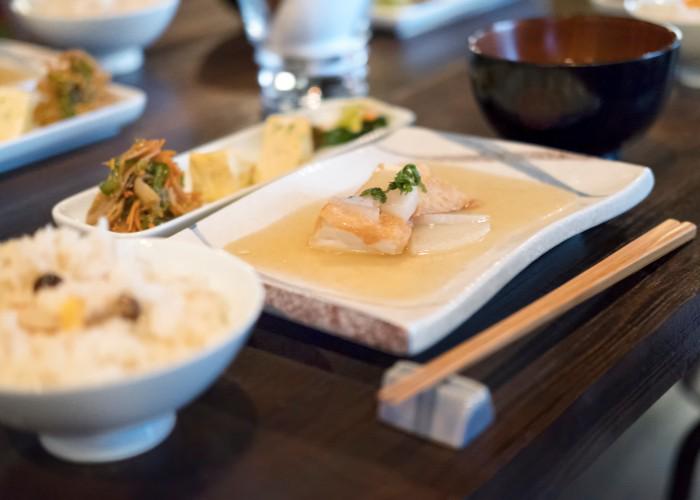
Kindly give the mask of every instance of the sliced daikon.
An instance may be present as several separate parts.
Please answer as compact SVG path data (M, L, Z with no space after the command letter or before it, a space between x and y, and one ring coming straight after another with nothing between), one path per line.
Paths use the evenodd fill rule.
M393 215L407 222L413 215L417 209L420 198L419 193L417 188L414 188L413 190L407 193L403 193L398 190L392 190L387 193L387 200L382 207L382 211Z
M415 225L445 225L468 224L474 224L489 223L489 215L460 212L454 212L452 213L427 214L415 217L413 221Z
M412 255L422 255L449 252L481 240L491 231L489 216L480 214L452 213L448 214L431 214L414 218L414 228L408 250Z

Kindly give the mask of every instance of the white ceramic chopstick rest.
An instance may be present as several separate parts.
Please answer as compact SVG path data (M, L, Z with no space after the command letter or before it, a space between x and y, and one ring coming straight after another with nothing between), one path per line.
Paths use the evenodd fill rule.
M465 446L491 424L494 414L491 396L488 387L475 380L460 376L452 376L436 386L398 405L392 405L381 402L378 411L378 418L385 423L405 431L453 448L461 448ZM392 383L415 370L420 365L407 361L400 361L386 372L383 379L384 386Z

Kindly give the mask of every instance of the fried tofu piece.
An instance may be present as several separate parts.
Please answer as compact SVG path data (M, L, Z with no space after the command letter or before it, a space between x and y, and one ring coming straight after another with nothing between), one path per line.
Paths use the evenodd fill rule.
M397 255L403 253L412 235L414 217L427 214L442 214L462 210L469 202L468 197L452 185L432 176L428 167L419 167L409 164L402 169L382 164L374 173L362 194L345 198L332 198L321 210L315 231L309 243L312 247L343 251Z
M309 245L315 248L353 252L371 253L395 255L403 253L411 236L412 226L410 222L389 213L382 212L373 200L361 197L332 198L321 210L315 231L310 240Z

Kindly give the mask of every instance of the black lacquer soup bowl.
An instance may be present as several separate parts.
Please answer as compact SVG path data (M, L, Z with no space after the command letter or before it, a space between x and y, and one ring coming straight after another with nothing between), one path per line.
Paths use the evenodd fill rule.
M589 154L602 155L615 153L625 141L639 134L651 125L659 113L670 90L676 60L681 41L681 34L674 28L633 19L601 16L581 16L569 18L539 18L499 22L469 37L470 76L476 98L484 114L499 134L510 139L556 147Z

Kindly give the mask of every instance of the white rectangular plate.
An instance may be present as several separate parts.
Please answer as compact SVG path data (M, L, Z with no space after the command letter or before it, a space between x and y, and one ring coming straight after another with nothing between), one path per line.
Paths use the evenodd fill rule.
M341 109L350 103L365 103L388 117L388 126L376 130L348 143L322 149L314 155L314 160L319 160L337 155L371 142L413 122L415 117L412 112L403 108L392 106L372 98L350 98L326 100L318 109L297 111L291 114L308 116L314 125L329 127L338 119ZM257 163L262 145L262 133L265 125L261 123L178 155L175 160L185 173L185 187L190 190L191 182L189 175L189 156L191 152L227 151L247 162ZM112 233L116 236L130 238L139 237L160 237L169 236L189 226L204 217L263 186L265 184L258 184L238 191L215 202L207 204L191 212L148 230L132 233ZM85 223L87 213L99 187L93 187L65 199L53 207L52 214L54 221L59 225L72 227L81 231L90 231L96 228Z
M416 36L455 21L455 19L485 12L515 1L513 0L425 0L425 1L409 5L397 6L374 5L372 15L372 25L376 28L393 32L401 38L408 38Z
M321 202L333 196L351 194L362 185L379 163L440 162L508 177L529 179L533 182L556 181L596 197L578 196L573 210L536 230L509 235L507 243L492 250L477 262L464 262L464 267L450 283L450 295L447 300L408 307L349 298L322 292L312 283L301 285L273 276L262 275L267 288L267 307L270 312L335 335L382 350L403 355L419 353L442 339L479 309L509 281L541 255L568 238L623 213L646 197L653 186L653 176L649 168L577 155L535 146L438 133L425 129L412 127L400 130L381 141L341 156L312 164L276 182L200 221L197 226L173 236L192 241L203 241L213 247L222 248L229 243L263 229L296 209L313 202Z
M116 98L114 102L90 112L45 126L35 128L17 138L6 141L0 141L0 173L8 171L84 145L98 141L117 134L122 127L134 121L142 115L146 102L146 94L138 89L118 84L110 84L109 90ZM34 45L7 40L1 40L0 45L0 59L4 58L26 66L27 70L38 77L45 67L46 63L56 52ZM35 82L26 81L19 84L24 87L32 87Z

